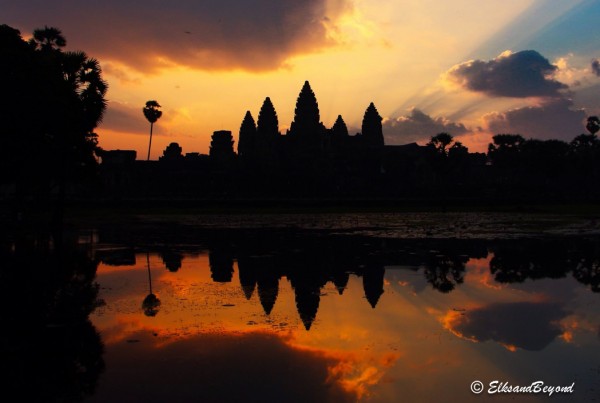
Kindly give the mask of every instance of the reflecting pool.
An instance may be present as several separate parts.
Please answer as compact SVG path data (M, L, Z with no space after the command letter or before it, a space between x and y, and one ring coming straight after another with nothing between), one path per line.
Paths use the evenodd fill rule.
M17 326L24 332L4 332L3 340L16 387L31 388L32 381L40 400L158 402L284 401L303 402L488 401L490 383L497 380L506 393L495 393L494 400L546 401L549 393L507 393L508 387L526 387L537 381L574 390L552 393L552 401L592 401L600 394L600 237L593 233L506 236L420 237L374 234L371 229L308 228L280 226L186 227L165 224L142 228L79 230L61 252L44 240L14 240L3 245L5 306L24 305L8 313L8 325ZM472 393L472 383L483 382L483 394Z

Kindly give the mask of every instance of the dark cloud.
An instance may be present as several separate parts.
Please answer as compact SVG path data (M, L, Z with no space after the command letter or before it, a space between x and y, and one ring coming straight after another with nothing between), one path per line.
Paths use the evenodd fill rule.
M454 67L448 71L447 75L450 80L469 90L483 93L492 96L514 97L518 98L531 97L558 97L562 96L559 91L569 87L553 79L552 76L558 68L553 65L544 57L534 50L527 50L514 53L504 53L498 57L488 61L476 60L463 63Z
M241 69L258 71L282 68L290 56L314 51L336 44L327 34L328 28L335 29L335 20L352 6L350 0L255 0L251 1L223 0L122 1L116 0L93 1L89 0L65 0L53 2L38 0L25 0L17 2L2 2L3 18L6 23L20 29L25 35L35 28L46 25L59 27L67 37L69 47L83 50L96 57L117 60L138 70L145 71L173 64L205 69Z
M595 75L600 77L600 62L598 59L594 59L593 61L592 59L591 66L592 70Z
M446 132L454 136L460 135L468 132L468 130L463 124L451 122L447 119L442 117L433 118L419 109L413 108L409 116L402 116L397 118L386 120L383 124L383 130L386 144L404 144L426 140L439 133Z
M551 99L539 106L525 107L511 110L501 113L494 113L484 116L485 123L489 131L495 134L502 133L509 133L520 134L527 138L531 137L541 139L558 139L569 141L585 130L584 123L586 116L585 112L579 109L575 109L572 100L562 99Z
M532 351L538 351L542 350L563 332L557 323L561 319L567 315L557 304L543 303L520 302L518 303L498 303L465 312L463 316L457 316L449 322L450 330L466 338L482 342L491 340L507 346L512 346Z

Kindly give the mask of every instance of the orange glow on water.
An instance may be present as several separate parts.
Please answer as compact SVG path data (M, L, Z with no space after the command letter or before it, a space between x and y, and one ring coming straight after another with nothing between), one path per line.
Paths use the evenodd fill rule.
M524 350L546 345L546 339L516 339L509 333L503 334L503 326L514 322L493 321L491 329L482 318L504 312L514 304L524 304L534 312L543 313L552 306L549 297L541 292L526 292L509 286L495 287L486 271L490 258L469 260L466 264L465 282L449 294L443 294L431 288L414 288L422 273L399 269L386 272L382 295L374 309L366 299L362 278L351 275L342 295L330 281L319 289L318 311L310 330L306 330L301 319L292 280L283 275L278 280L275 302L270 313L266 315L258 290L244 290L240 283L238 262L232 260L231 279L220 283L214 281L208 254L183 254L180 268L175 272L168 271L160 255L152 253L149 258L153 292L162 301L158 312L153 318L143 315L141 304L149 290L146 254L137 254L135 265L122 267L101 263L98 269L98 280L101 285L100 296L106 304L96 310L93 321L108 349L122 350L123 346L134 346L150 355L168 355L185 347L204 355L208 345L215 357L226 354L233 345L248 343L250 351L253 344L276 343L281 354L308 359L323 372L319 382L353 397L349 401L376 399L386 401L400 384L414 388L409 397L429 396L430 390L422 380L430 375L449 380L469 376L469 372L452 372L468 364L496 377L499 369L478 350L498 346L508 354L518 355ZM581 328L578 318L554 316L560 331L555 337L572 344Z
M451 310L446 313L445 315L440 318L440 322L444 328L459 338L473 342L479 342L476 338L472 336L465 336L461 331L456 330L458 324L463 323L465 316L464 312L462 312Z

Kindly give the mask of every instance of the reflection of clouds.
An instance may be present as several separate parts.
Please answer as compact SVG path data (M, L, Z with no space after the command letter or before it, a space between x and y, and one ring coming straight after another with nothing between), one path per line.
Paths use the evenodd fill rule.
M578 326L577 322L575 321L571 321L569 322L564 324L563 326L564 330L560 337L562 339L567 343L571 343L573 342L574 334Z
M492 256L491 254L485 259L473 259L467 264L468 270L467 274L469 282L473 284L479 284L488 289L493 290L499 291L504 288L508 288L506 284L499 283L495 281L494 276L490 273L489 266L489 262ZM470 268L469 265L473 262L475 262ZM483 262L483 265L480 263Z
M445 327L459 337L476 342L481 342L492 340L513 351L517 348L534 351L542 350L557 337L563 333L557 322L567 316L558 304L542 302L537 303L531 302L516 302L514 303L496 303L464 312L449 311L443 319Z
M103 386L92 400L101 401L112 401L126 390L128 401L236 401L248 398L264 401L290 401L349 402L368 395L369 388L381 381L388 368L394 365L399 355L390 353L364 360L351 353L293 346L292 336L259 332L219 332L203 333L181 338L170 338L156 332L154 338L148 330L140 330L129 334L125 339L114 337L115 342L107 345L107 355L111 364L103 380ZM161 363L160 375L157 375L156 361ZM176 371L168 370L171 365Z
M376 360L369 360L361 365L356 361L356 357L352 360L340 360L338 364L329 368L330 378L338 380L343 389L350 393L354 394L360 399L369 395L369 388L379 383L385 375L385 370L393 366L400 357L398 353L388 353Z
M596 323L597 318L593 318L588 315L578 315L574 314L561 321L561 327L563 332L560 336L561 339L567 343L571 343L579 346L588 336L597 334L600 338L600 327Z

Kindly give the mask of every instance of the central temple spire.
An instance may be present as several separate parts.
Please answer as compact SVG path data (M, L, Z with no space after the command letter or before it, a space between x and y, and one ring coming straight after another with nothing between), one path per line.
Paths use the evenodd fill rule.
M317 101L314 93L310 86L309 82L306 80L298 96L295 111L294 120L291 124L290 131L290 135L295 136L301 139L316 138L319 136L321 127L319 110Z

